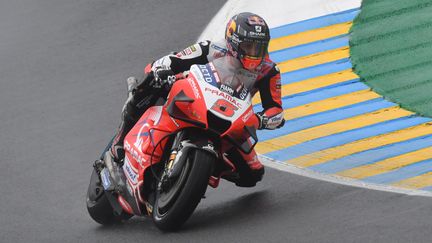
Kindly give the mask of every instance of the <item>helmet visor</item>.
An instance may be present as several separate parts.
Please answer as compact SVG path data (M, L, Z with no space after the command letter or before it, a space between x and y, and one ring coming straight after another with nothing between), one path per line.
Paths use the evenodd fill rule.
M261 59L265 57L267 51L268 43L267 41L244 41L240 43L239 48L241 50L242 54L250 58L257 59Z

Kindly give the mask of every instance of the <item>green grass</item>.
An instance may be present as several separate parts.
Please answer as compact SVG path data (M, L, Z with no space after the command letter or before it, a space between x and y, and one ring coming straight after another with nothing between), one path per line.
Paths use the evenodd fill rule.
M432 117L432 0L363 0L361 13L357 16L350 32L351 59L355 71L367 85L387 99L399 104L405 108L426 116Z

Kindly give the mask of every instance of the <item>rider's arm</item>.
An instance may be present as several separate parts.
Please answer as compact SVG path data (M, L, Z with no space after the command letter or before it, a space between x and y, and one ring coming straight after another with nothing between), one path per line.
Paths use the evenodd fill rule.
M281 92L281 79L279 70L275 64L272 69L257 83L257 87L260 93L263 110L262 112L256 113L259 121L258 129L275 129L283 126L284 122L284 118L282 105Z
M163 57L155 61L151 66L151 72L161 68L166 69L172 70L176 74L189 70L193 64L204 64L208 63L208 59L210 42L208 41L205 41L198 43L188 47L180 52L170 54Z
M205 64L211 61L209 57L210 49L210 41L204 41L188 47L180 52L175 52L167 55L147 65L144 70L145 76L150 77L148 83L152 88L170 87L177 78L177 76L186 71L188 71L193 64Z

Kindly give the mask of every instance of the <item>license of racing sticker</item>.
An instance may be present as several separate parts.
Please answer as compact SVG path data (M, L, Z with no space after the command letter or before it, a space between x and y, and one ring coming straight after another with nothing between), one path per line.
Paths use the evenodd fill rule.
M112 182L111 184L110 176L109 172L107 168L105 168L101 171L100 175L101 175L102 184L105 190L109 190L111 186Z
M125 161L124 163L123 170L125 173L127 177L130 181L131 183L136 184L138 183L138 175L135 171L130 164L129 158L125 157Z

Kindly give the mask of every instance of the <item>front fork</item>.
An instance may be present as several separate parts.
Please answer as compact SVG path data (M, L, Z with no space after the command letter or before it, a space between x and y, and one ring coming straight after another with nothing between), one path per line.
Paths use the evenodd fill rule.
M180 174L186 162L188 155L191 150L196 149L203 150L214 155L217 159L219 156L218 151L213 141L205 137L199 138L197 140L197 135L195 131L190 131L184 130L177 133L172 145L172 148L163 172L158 184L157 190L164 190L166 186L170 184L170 181L175 180Z

